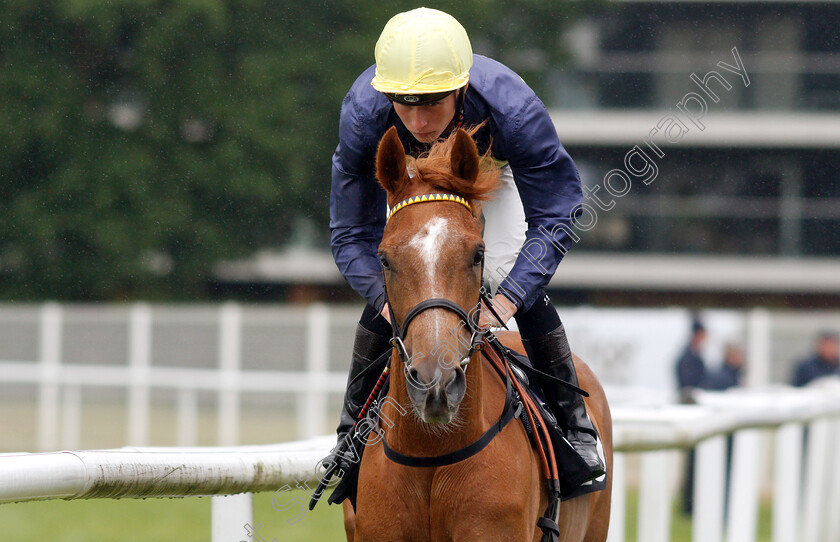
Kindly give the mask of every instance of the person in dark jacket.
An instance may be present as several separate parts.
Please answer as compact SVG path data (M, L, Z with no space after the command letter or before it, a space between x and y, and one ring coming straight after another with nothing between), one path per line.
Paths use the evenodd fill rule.
M571 352L561 321L544 290L561 259L572 244L571 227L580 210L582 191L577 169L560 142L544 104L516 73L491 58L473 54L466 31L452 16L437 10L421 8L396 15L387 23L375 47L375 64L363 72L354 83L342 103L338 145L333 156L330 207L331 246L336 264L348 283L367 301L357 329L348 384L338 432L340 441L345 437L370 390L365 370L388 349L391 332L378 251L386 220L386 194L375 179L375 156L379 141L390 127L395 126L407 153L415 157L427 150L431 144L460 126L482 126L474 137L482 153L489 149L496 167L501 168L501 183L492 200L483 206L485 253L485 284L491 288L493 306L504 323L512 317L517 321L527 353L539 369L577 385ZM559 386L547 391L549 404L570 442L588 465L592 479L604 474L604 463L597 450L597 433L587 415L581 396Z
M742 385L743 371L745 360L743 349L738 344L728 343L725 347L723 361L720 367L707 371L706 377L702 385L703 389L714 391L722 391ZM732 465L732 456L734 441L733 434L728 434L726 440L726 466L724 512L725 518L728 511L728 506L730 494L730 485Z
M837 332L826 331L819 334L814 354L810 358L800 361L796 367L792 379L792 385L802 387L819 378L830 376L840 376L840 346Z
M691 325L691 336L688 343L677 360L676 367L677 383L680 401L684 404L691 404L695 403L694 390L701 388L706 378L706 369L705 362L702 357L702 349L705 343L707 335L705 326L699 319L694 318ZM693 508L694 471L695 457L695 452L693 448L688 451L683 489L682 510L684 514L691 515Z
M730 343L725 346L723 362L720 367L715 370L711 370L707 371L706 378L702 385L703 389L714 391L722 391L742 385L743 371L745 359L743 350L738 344Z
M700 389L706 377L706 366L702 356L702 348L706 340L706 330L704 324L699 320L695 319L692 323L691 338L678 359L676 364L677 384L682 403L693 403L692 393L694 389Z

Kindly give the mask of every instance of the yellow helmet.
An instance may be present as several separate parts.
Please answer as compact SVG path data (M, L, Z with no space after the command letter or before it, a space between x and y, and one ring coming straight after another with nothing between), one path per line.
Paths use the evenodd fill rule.
M408 95L403 97L415 97L406 102L425 102L426 95L418 97L413 95L446 94L466 85L469 79L469 71L473 63L472 48L465 29L454 17L441 11L427 8L418 8L392 17L385 26L375 46L376 72L371 84L376 90L391 95Z

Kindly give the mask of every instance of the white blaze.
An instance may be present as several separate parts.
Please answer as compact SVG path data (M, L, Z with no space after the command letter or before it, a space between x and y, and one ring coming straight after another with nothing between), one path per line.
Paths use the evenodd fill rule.
M440 253L448 231L448 223L446 219L442 217L435 217L428 222L425 227L412 238L408 245L417 250L420 260L425 264L428 280L433 291L429 295L434 296L434 291L436 284L435 270ZM437 327L439 323L436 321L435 326Z

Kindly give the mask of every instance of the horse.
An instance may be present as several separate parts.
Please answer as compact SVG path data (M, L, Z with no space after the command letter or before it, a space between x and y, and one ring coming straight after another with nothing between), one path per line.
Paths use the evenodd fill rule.
M497 424L508 394L504 381L475 348L475 336L466 319L478 305L483 269L483 244L478 221L480 201L490 197L499 173L480 168L481 157L469 132L459 128L407 167L405 150L393 126L379 143L376 160L377 179L387 193L389 214L379 251L395 335L403 328L390 359L390 388L380 410L379 440L369 441L361 460L355 511L349 500L344 501L345 528L348 542L491 541L540 541L542 532L536 524L549 499L536 449L531 444L522 423L507 423L483 449L467 458L442 466L407 466L389 459L388 451L406 456L445 456L473 444ZM590 393L585 405L602 439L608 471L606 489L563 501L557 519L560 542L604 542L609 522L612 461L612 430L609 408L601 385L586 364L574 357L580 385ZM525 352L517 332L500 332L497 338L514 351Z

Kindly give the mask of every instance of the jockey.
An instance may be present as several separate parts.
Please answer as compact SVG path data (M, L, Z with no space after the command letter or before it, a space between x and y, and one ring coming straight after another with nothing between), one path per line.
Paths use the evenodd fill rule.
M421 8L396 15L385 26L375 48L375 65L361 73L342 103L339 132L340 140L332 159L330 210L331 245L336 264L348 283L368 301L357 328L347 389L338 429L339 441L346 436L373 386L365 370L390 347L391 329L384 300L384 286L377 252L386 221L386 194L375 179L375 157L379 141L391 126L395 126L407 152L415 157L456 127L484 125L475 136L481 153L489 147L496 166L501 168L500 184L491 201L484 203L485 283L494 295L492 305L503 321L515 318L526 350L535 367L577 386L578 382L564 328L544 289L571 243L572 218L583 197L577 169L560 142L545 106L515 72L495 61L473 53L466 31L452 16L437 10ZM597 435L579 394L560 385L546 387L546 400L569 441L590 468L592 480L606 471L596 446Z

